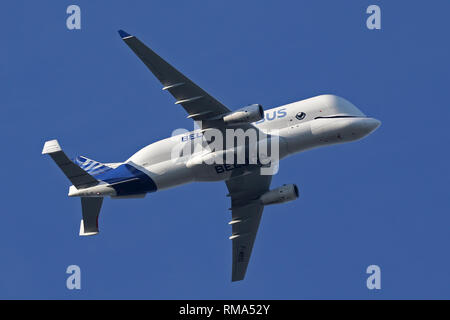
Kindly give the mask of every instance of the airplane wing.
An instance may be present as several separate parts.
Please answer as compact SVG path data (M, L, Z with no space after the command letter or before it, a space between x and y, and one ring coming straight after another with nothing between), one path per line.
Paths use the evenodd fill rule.
M271 175L260 175L260 169L255 169L249 174L230 179L226 183L231 199L232 220L229 222L232 226L232 234L230 238L233 242L232 257L233 261L232 265L232 281L238 281L244 279L259 225L264 207L257 199L269 189L272 177Z
M188 118L191 118L196 121L206 121L230 112L230 110L206 92L168 63L134 36L131 35L122 30L118 31L123 40L134 52L157 78L163 86L162 90L166 90L174 96L176 100L175 104L181 104L188 114Z

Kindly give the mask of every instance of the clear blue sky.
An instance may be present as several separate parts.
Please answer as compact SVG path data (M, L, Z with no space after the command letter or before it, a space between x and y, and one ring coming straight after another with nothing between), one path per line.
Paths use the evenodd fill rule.
M450 274L449 145L450 93L448 1L173 1L5 1L0 14L2 45L0 52L0 126L2 141L0 264L0 298L45 298L252 299L355 298L359 299L398 298L450 298ZM193 128L185 113L117 35L118 28L134 34L231 109L257 102L268 108L330 92L345 97L367 114L383 121L379 130L362 141L309 151L284 160L272 184L298 183L302 196L295 202L266 208L245 281L231 284L231 247L227 191L224 183L196 183L148 195L144 200L105 200L100 219L100 235L84 238L78 236L81 215L80 200L67 197L69 183L50 158L40 155L44 141L57 138L69 156L83 155L102 162L122 162L141 147L168 136L177 128ZM367 290L365 269L373 263L382 267L382 289L377 292ZM366 29L366 7L371 4L381 5L382 29L374 32ZM66 290L66 266L77 263L82 270L82 290ZM82 12L82 30L70 31L66 28L66 7L78 3Z

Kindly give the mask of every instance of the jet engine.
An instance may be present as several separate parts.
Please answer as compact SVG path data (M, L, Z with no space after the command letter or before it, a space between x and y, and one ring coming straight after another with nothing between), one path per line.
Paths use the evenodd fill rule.
M231 124L250 123L258 121L264 118L264 112L263 107L259 104L253 104L237 110L228 114L223 117L223 121L227 124Z
M259 200L261 201L263 205L277 204L292 201L299 197L299 192L298 187L294 184L285 185L269 191L262 195Z

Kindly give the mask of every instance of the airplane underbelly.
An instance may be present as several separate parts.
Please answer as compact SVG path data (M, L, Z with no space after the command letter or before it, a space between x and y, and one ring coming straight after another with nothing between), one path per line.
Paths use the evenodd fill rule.
M155 183L158 190L166 189L169 188L184 184L189 183L194 181L194 176L192 170L186 167L185 163L181 162L174 162L170 160L164 162L158 163L145 168L145 172L150 176Z
M194 171L195 181L206 181L204 182L213 181L219 181L228 180L231 176L236 175L242 175L248 165L230 164L200 164L190 168Z

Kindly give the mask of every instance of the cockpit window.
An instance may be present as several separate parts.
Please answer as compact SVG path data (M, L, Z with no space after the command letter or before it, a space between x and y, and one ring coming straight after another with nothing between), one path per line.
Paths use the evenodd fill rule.
M300 112L298 113L297 113L295 117L297 118L295 119L301 120L305 118L306 114L304 112Z

